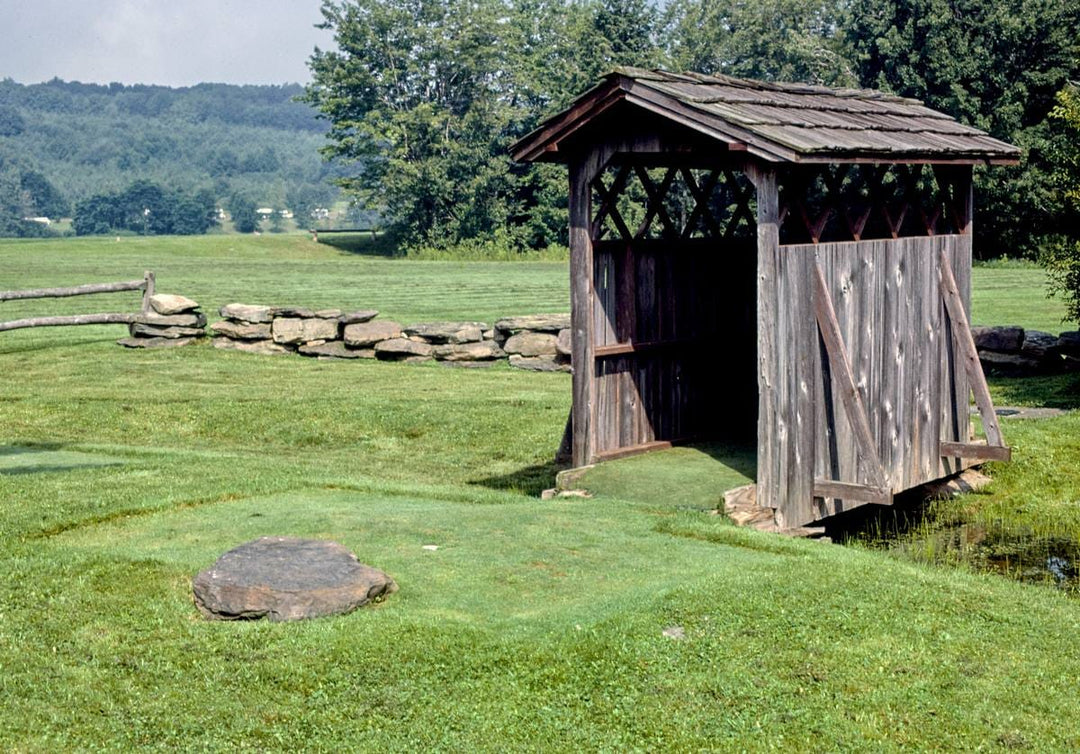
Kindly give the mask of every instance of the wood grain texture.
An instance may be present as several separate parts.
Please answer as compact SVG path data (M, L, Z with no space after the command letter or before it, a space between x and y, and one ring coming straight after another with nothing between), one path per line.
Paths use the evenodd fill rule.
M0 301L18 300L44 298L58 298L103 293L143 290L147 284L146 278L140 280L105 283L99 283L68 287L4 291L0 291Z

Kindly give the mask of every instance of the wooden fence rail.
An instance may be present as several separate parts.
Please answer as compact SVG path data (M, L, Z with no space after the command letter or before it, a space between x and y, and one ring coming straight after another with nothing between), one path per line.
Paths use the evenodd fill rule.
M129 324L150 311L150 298L154 295L155 285L155 274L148 270L140 280L90 284L78 286L10 291L0 291L0 302L16 300L69 297L74 296L139 290L143 292L140 313L105 313L36 317L0 322L0 332L18 329L36 327L104 324Z

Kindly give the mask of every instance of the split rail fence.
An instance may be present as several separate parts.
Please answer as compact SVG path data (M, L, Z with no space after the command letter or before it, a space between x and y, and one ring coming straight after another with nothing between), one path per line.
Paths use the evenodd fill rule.
M101 313L34 317L0 322L0 332L18 329L38 327L107 324L130 324L150 312L150 298L154 295L155 283L155 274L147 270L142 279L109 283L97 283L77 286L13 291L0 291L0 302L29 299L70 297L75 296L139 290L143 292L140 313Z

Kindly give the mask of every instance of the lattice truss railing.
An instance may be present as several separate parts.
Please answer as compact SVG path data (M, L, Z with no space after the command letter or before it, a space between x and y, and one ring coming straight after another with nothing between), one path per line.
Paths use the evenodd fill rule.
M646 239L728 238L749 238L755 234L756 194L753 185L741 172L725 168L649 167L640 163L623 161L610 164L591 184L594 215L591 228L594 241L609 239L628 241Z
M780 241L786 244L850 241L950 234L960 232L964 225L963 214L966 207L966 184L959 183L959 177L945 168L936 168L929 165L887 165L850 164L792 168L782 173L780 179Z

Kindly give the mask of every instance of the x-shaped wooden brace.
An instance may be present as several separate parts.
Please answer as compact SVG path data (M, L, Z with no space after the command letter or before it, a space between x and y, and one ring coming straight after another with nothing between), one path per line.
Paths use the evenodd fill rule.
M601 204L591 227L591 236L594 241L601 240L606 232L604 221L607 217L611 218L623 240L629 241L632 237L631 233L616 206L619 197L625 188L630 175L630 166L623 164L619 169L610 187L605 187L602 179L598 176L591 185L599 197Z

